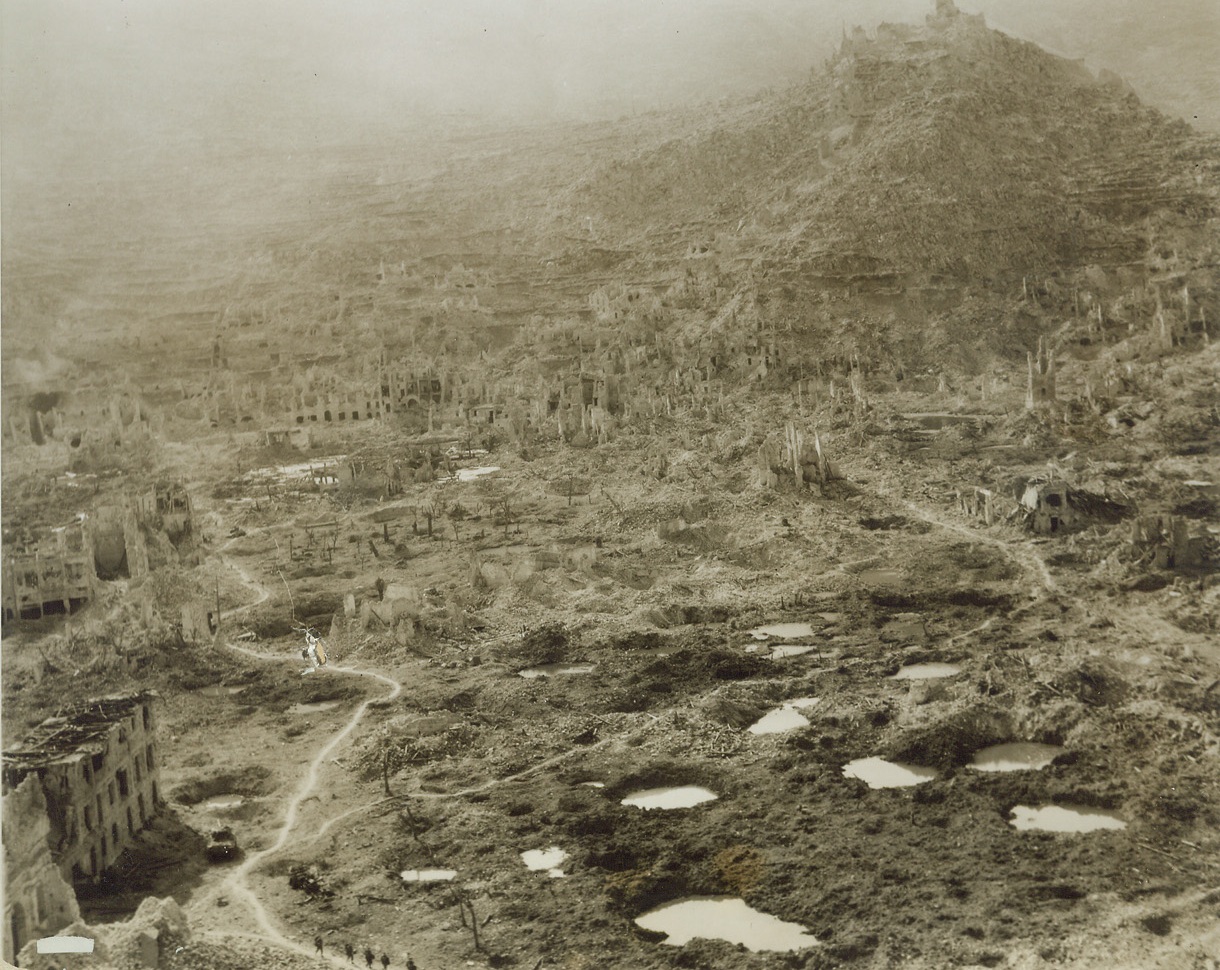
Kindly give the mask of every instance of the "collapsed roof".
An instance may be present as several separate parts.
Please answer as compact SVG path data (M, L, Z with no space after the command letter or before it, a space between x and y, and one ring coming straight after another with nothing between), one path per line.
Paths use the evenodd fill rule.
M18 777L28 772L52 764L76 760L83 755L98 753L104 750L110 731L117 723L126 719L142 705L156 698L156 691L147 690L71 703L33 729L25 739L2 753L6 779L11 771Z

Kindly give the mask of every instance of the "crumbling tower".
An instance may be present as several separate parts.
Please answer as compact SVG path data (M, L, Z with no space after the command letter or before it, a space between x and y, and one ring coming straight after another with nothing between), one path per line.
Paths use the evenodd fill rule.
M1028 376L1026 408L1031 410L1038 406L1053 402L1056 398L1056 382L1053 355L1040 336L1036 355L1027 353L1028 367Z

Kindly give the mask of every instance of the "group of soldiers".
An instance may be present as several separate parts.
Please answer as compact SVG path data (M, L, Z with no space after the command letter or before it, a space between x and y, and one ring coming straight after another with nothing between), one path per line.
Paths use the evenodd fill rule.
M366 946L362 954L366 962L367 970L373 970L375 955L371 947ZM344 946L345 954L349 963L354 963L356 948L348 941ZM324 942L321 936L316 936L314 942L318 956L324 956ZM391 961L388 955L383 953L379 959L383 970L388 970ZM409 955L406 962L406 970L417 970L416 964Z

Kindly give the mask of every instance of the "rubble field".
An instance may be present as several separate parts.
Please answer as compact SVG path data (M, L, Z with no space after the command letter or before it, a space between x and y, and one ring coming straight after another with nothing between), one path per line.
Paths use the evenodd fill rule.
M31 941L56 912L97 947L60 965L185 970L347 964L346 944L395 966L559 968L1115 968L1214 970L1220 954L1220 307L1220 142L1143 104L1118 80L1004 34L941 0L922 22L844 32L836 54L794 87L678 111L492 131L462 120L284 156L224 138L174 178L94 180L85 161L65 161L14 208L5 233L3 716L6 800L17 782L29 826L5 931L18 966L47 970ZM107 721L98 699L140 691L143 727L121 702ZM59 736L67 706L92 727L75 749ZM85 193L69 213L55 185Z

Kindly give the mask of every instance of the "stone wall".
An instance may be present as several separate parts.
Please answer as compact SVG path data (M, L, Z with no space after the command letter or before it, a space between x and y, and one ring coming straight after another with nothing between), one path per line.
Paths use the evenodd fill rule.
M4 921L3 958L13 964L16 953L29 942L54 933L78 919L80 915L75 895L53 860L49 844L50 828L45 797L37 776L31 775L2 797L4 859Z

